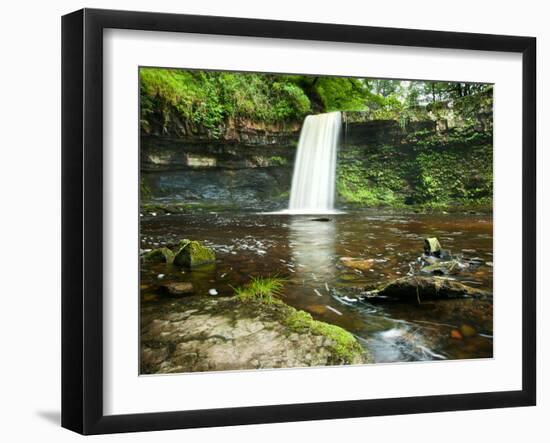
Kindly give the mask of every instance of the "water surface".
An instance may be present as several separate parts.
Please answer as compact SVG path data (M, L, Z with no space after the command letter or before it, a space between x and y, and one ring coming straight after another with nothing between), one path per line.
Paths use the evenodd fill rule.
M145 249L174 244L182 238L198 240L213 248L217 255L216 265L201 267L191 271L168 265L142 265L143 294L145 302L156 303L153 297L159 274L164 274L163 280L191 281L199 294L207 294L210 289L216 289L221 296L232 295L234 287L245 283L253 276L276 275L285 279L284 302L311 313L314 318L338 325L355 334L361 343L370 350L376 362L385 362L492 357L493 341L492 301L461 299L414 303L391 303L377 304L349 301L363 289L406 275L422 252L423 238L436 235L444 248L466 259L474 259L480 264L452 277L472 286L492 291L493 270L492 243L492 217L487 215L443 214L429 215L371 210L328 215L329 221L313 221L314 216L282 214L234 213L227 212L145 217L141 218L141 248ZM346 267L341 259L347 257L358 259L373 259L373 267L362 271ZM470 332L458 340L455 331L461 329Z

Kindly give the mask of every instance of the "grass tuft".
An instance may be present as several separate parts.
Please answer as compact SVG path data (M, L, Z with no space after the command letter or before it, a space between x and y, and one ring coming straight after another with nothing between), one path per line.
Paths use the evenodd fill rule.
M250 282L243 286L235 288L235 295L242 301L254 300L263 302L269 304L271 304L279 301L278 298L284 285L284 280L277 277L253 277Z

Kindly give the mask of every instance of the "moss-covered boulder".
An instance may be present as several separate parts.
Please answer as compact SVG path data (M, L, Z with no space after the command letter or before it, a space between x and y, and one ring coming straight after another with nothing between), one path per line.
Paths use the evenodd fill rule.
M325 337L325 346L330 350L332 364L360 364L370 361L370 356L365 349L363 349L354 336L349 332L338 326L313 319L309 313L288 306L286 309L287 313L283 323L292 331L303 334L304 333Z
M154 249L146 253L142 256L142 260L147 263L169 263L167 264L173 263L175 255L173 251L166 247Z
M175 255L173 263L179 266L190 268L206 264L215 262L215 252L211 249L203 245L199 241L182 240L175 249Z

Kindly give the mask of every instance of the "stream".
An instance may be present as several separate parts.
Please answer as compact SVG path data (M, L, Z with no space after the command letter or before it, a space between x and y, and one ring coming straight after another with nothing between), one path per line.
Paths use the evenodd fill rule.
M372 303L354 300L360 290L407 275L411 264L421 255L424 237L437 236L444 250L449 250L453 255L475 260L480 265L467 269L453 277L465 284L492 292L493 270L492 216L475 214L426 214L372 209L328 215L329 221L314 221L315 216L280 214L213 212L179 215L141 216L141 250L176 244L182 238L197 239L216 251L216 266L201 266L191 271L165 264L141 264L141 284L153 288L162 272L164 281L191 281L197 294L208 294L209 289L215 289L221 297L233 295L233 288L248 282L251 276L276 276L286 279L282 299L293 307L307 311L316 319L340 326L354 334L379 363L430 360L477 358L491 358L493 354L493 305L491 301L467 299L454 299L415 303ZM372 260L372 267L364 270L353 269L344 264L346 258ZM143 303L155 303L155 294L147 290L142 291ZM463 331L458 338L455 331Z

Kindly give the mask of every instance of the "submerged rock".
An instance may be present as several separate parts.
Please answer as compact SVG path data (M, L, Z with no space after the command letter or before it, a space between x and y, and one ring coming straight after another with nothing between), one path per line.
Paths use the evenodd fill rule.
M170 302L141 305L141 374L273 368L281 368L372 363L370 355L357 341L353 335L339 327L315 320L306 312L297 310L281 302L268 304L252 300L244 303L235 297L223 298L194 296Z
M360 259L354 259L350 257L343 257L340 259L343 265L349 268L355 269L363 271L369 270L373 265L375 260L371 259L362 260Z
M166 263L171 264L174 260L174 255L173 251L166 247L154 249L146 253L142 256L142 261L149 263Z
M189 282L170 282L172 283L167 283L161 286L167 291L168 295L177 296L188 295L194 292L193 284Z
M463 337L471 337L476 335L477 333L476 329L470 325L464 324L462 325L461 324L460 329L459 329Z
M490 292L471 287L452 279L439 277L408 276L388 282L379 287L365 292L362 297L372 300L394 300L419 302L420 300L431 299L464 298L492 299L492 295Z
M455 274L464 269L468 267L468 264L460 261L456 259L435 262L421 268L420 272L428 274L439 275L444 275Z
M203 245L199 241L182 240L178 245L175 250L174 264L190 268L201 265L215 262L216 257L213 250Z

